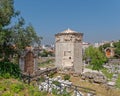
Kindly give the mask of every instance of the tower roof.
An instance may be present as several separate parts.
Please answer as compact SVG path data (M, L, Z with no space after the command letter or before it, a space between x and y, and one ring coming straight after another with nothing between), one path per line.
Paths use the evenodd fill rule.
M68 28L68 29L60 33L76 33L76 31L72 30Z
M79 35L83 36L83 33L80 33L75 31L68 28L68 29L56 34L55 35L55 36L68 35Z

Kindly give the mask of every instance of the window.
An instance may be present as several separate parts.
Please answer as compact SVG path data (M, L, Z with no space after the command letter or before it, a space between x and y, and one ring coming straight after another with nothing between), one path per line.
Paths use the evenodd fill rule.
M71 56L71 51L64 51L64 56Z

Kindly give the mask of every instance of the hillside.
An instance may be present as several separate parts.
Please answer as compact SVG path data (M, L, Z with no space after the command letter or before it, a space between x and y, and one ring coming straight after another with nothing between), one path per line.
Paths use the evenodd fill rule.
M31 84L30 86L27 84L25 84L19 80L11 78L9 79L0 78L0 96L45 96L48 94L45 92L41 92L37 90L39 89Z

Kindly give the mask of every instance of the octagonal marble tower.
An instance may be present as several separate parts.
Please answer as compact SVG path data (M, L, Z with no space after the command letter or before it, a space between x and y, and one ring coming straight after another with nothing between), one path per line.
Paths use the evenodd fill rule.
M55 64L57 68L65 70L63 69L68 68L69 68L73 70L77 73L82 73L83 69L82 56L82 43L83 33L79 33L70 29L68 29L60 33L56 34L55 35L55 47L56 45L55 52L55 56L56 62Z

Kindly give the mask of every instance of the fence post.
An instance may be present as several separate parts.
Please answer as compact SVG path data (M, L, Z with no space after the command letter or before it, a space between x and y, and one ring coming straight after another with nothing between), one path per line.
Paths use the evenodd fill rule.
M47 80L48 85L47 92L49 92L49 78L47 78L48 82Z

